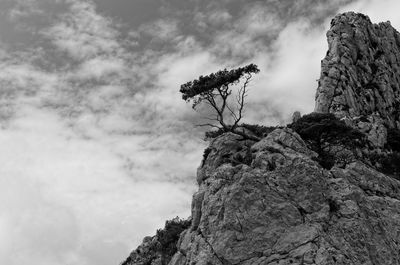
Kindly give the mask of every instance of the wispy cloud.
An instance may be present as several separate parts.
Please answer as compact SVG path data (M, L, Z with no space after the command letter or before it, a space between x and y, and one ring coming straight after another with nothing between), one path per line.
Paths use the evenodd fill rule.
M4 152L0 154L2 182L0 198L8 204L1 204L2 213L0 233L8 235L8 241L4 242L6 255L0 257L1 264L21 264L29 261L36 264L95 264L98 257L90 255L89 250L104 258L99 264L115 263L119 257L131 247L127 243L139 240L143 232L151 230L153 225L160 225L164 221L157 215L171 216L185 213L169 210L180 201L187 201L185 185L150 181L138 176L136 181L125 173L124 162L115 153L111 143L85 140L76 136L56 115L34 108L26 107L20 111L21 116L8 130L1 133L0 138ZM100 254L108 249L116 252L109 252L107 257ZM170 193L170 197L166 198L161 195ZM15 161L24 166L16 167ZM135 227L141 227L143 231L137 231ZM177 208L189 207L185 204Z
M40 32L62 53L59 58L49 58L45 60L63 60L56 69L44 70L31 56L14 58L5 54L1 66L0 80L2 88L0 96L3 104L0 110L5 128L0 134L4 152L0 153L0 160L5 163L3 181L7 183L13 180L16 185L4 185L11 193L1 189L2 194L9 203L0 222L0 234L15 240L2 249L0 263L15 264L30 262L37 264L117 264L142 237L163 224L165 218L188 215L194 172L201 155L200 141L185 141L185 133L180 133L173 118L151 95L159 95L152 79L144 73L137 73L139 66L143 70L154 65L144 61L146 57L131 55L126 50L113 21L97 13L94 3L89 1L69 1L70 10ZM44 59L51 54L33 53ZM28 191L21 189L24 185L30 187ZM186 164L176 168L185 159ZM147 88L140 86L147 82ZM17 256L10 254L19 251ZM167 199L163 194L170 194Z
M125 63L122 59L118 58L107 58L97 57L83 62L77 70L72 77L79 77L85 79L89 79L93 78L97 79L102 78L107 78L113 74L118 76L123 75L126 68Z
M75 59L80 60L89 58L106 53L118 53L120 46L118 42L118 32L112 25L112 20L101 15L96 12L94 3L90 1L69 0L67 1L70 5L70 11L62 17L61 21L57 22L50 28L43 31L43 35L47 37L61 50L66 52Z
M15 0L14 3L15 4L8 12L8 17L13 21L19 20L20 19L31 15L34 14L38 15L43 13L43 9L42 11L38 6L38 4L37 0Z
M232 23L232 16L227 10L223 9L213 9L212 11L208 12L204 12L200 11L195 14L194 19L195 22L197 27L201 30L205 30L208 28L223 27L228 25Z
M140 34L147 35L151 37L151 41L157 41L164 42L171 41L178 37L180 34L178 26L178 21L171 19L159 19L159 20L149 23L140 26L138 31Z

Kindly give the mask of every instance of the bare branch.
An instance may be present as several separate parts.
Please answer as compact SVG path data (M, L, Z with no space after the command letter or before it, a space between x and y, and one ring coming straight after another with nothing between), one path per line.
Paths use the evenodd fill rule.
M213 124L207 123L205 124L199 124L194 126L199 127L203 127L207 126L220 129L220 127Z
M243 111L245 104L245 98L247 95L247 87L249 83L252 76L253 75L249 74L244 78L246 79L243 85L239 90L237 98L238 108L237 120L236 118L235 121L233 125L233 128L236 128L240 120L242 119L243 115Z
M230 113L236 123L237 118L238 120L236 113L228 106L230 105L227 105L227 109L231 112Z

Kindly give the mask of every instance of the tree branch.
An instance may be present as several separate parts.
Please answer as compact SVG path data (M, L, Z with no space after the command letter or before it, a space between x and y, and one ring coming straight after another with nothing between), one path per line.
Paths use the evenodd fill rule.
M239 90L237 98L238 108L238 116L233 125L233 128L236 128L240 120L242 119L243 111L245 103L245 98L247 94L247 87L253 75L249 74L245 77L246 79L243 85Z
M209 126L215 128L222 129L218 126L213 124L207 123L205 124L199 124L194 126L198 127L202 127Z

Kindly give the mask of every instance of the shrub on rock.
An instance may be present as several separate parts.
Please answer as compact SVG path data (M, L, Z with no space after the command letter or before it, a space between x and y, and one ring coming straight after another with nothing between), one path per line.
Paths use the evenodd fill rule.
M311 149L318 153L321 166L330 169L334 164L339 162L344 165L351 162L355 149L366 144L365 135L359 131L349 126L343 121L340 120L330 113L311 113L302 117L288 126L295 131L310 145Z

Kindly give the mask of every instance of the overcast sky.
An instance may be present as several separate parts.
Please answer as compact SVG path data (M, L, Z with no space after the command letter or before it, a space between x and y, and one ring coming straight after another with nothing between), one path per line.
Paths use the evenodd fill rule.
M264 0L34 0L0 0L0 264L17 265L117 265L139 244L144 236L151 235L168 220L178 215L185 218L189 216L192 193L196 190L195 173L206 145L200 132L194 127L199 117L181 98L178 91L180 84L220 69L256 63L262 71L251 83L246 122L268 125L286 124L295 109L307 114L313 110L320 62L327 50L325 35L331 18L339 12L352 10L366 13L375 22L391 20L393 26L400 28L400 2L396 0Z

